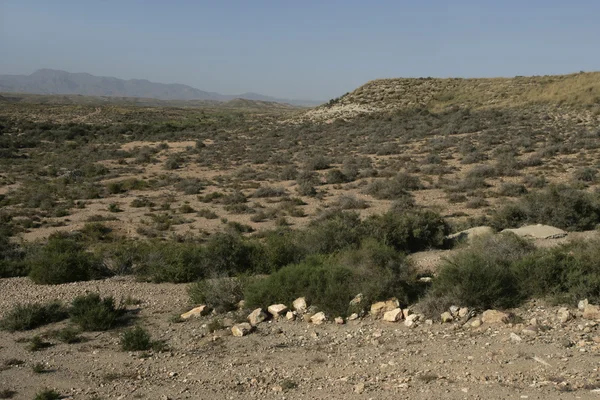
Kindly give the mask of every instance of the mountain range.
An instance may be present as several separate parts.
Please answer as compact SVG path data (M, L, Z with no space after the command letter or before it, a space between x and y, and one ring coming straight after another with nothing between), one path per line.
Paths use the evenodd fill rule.
M223 102L235 99L242 99L284 103L301 106L314 106L320 104L320 101L286 99L278 98L250 92L237 95L225 95L218 93L205 91L183 84L167 84L151 82L144 79L137 79L125 80L117 78L96 76L86 73L72 73L60 70L46 69L40 69L29 75L0 75L0 92L47 94L73 94L91 96L130 97L151 98L165 100L206 100Z

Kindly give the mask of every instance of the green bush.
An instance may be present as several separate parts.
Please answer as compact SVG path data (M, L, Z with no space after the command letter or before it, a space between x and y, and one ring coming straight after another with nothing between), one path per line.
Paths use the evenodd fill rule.
M394 296L405 302L414 297L414 274L409 264L405 264L403 256L392 249L374 241L366 241L358 249L349 249L335 255L325 255L311 256L298 264L286 266L265 278L256 280L247 286L245 292L246 304L250 307L266 307L271 304L280 302L290 304L296 297L305 296L309 302L330 315L346 315L349 311L349 302L356 294L361 293L368 299L376 300Z
M521 285L521 290L524 296L531 297L549 297L558 302L574 304L581 299L587 298L594 303L600 302L600 241L596 240L589 241L577 241L550 249L543 249L526 257L513 265L513 271Z
M138 279L150 281L157 283L164 282L169 282L180 283L191 282L206 276L207 272L204 261L204 250L201 246L191 243L160 242L156 241L151 241L138 246L134 260L135 264L134 273Z
M411 210L399 213L391 211L384 214L370 217L364 223L367 235L376 239L383 243L392 247L399 251L412 252L428 249L432 247L442 247L444 244L445 236L448 235L450 228L444 219L438 214L432 211L426 210Z
M319 218L312 221L308 229L299 233L300 241L308 254L328 254L345 248L349 246L357 245L363 237L362 224L358 213L336 210L324 214Z
M520 282L511 269L511 265L534 251L533 246L527 242L513 234L501 234L476 238L468 248L463 249L443 263L434 282L428 297L435 299L452 299L454 304L484 309L493 308L506 308L516 306L525 298L520 289Z
M110 329L118 325L125 312L123 308L115 306L114 299L110 297L101 298L99 294L94 293L89 294L76 297L73 301L69 312L72 322L80 326L81 329L87 331L100 331Z
M140 326L135 327L130 329L125 330L122 334L120 340L121 349L124 351L144 351L149 350L152 346L152 342L151 337L147 330Z
M540 191L532 192L520 198L517 202L506 205L498 210L495 214L492 221L496 228L505 228L516 227L526 224L545 224L568 230L578 231L594 229L600 221L600 199L598 194L590 193L562 185L554 185Z
M53 390L49 389L45 389L35 394L34 400L57 400L61 398L61 395L57 392Z
M0 328L11 332L16 331L30 330L48 324L63 320L68 317L68 313L64 306L59 302L53 302L46 304L38 304L38 303L23 305L16 305L13 309L8 312L0 322Z
M205 304L220 313L235 310L239 301L243 299L243 282L238 278L219 278L217 279L207 279L190 284L188 288L188 294L192 304Z
M34 283L39 284L60 284L70 282L83 281L100 278L106 276L108 272L102 265L99 259L84 249L82 245L73 239L62 236L51 236L47 244L36 251L26 259L30 266L29 276Z

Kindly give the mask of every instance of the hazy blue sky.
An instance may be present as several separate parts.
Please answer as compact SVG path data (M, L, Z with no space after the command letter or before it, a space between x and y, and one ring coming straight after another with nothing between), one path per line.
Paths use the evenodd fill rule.
M450 76L475 77L556 74L600 69L600 1L595 0L413 1L369 1L339 0L272 1L252 0L237 1L77 0L0 0L0 73L28 74L40 68L51 68L123 78L142 78L165 83L185 83L203 90L234 94L250 91L281 97L325 100L343 94L372 79L385 77Z

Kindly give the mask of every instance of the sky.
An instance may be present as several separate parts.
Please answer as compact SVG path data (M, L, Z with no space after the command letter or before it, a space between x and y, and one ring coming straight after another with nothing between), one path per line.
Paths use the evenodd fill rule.
M600 70L600 0L510 0L496 1L370 0L239 1L85 0L0 0L0 74L29 74L42 67L129 79L147 79L155 82L188 84L202 90L231 94L251 92L292 99L325 100L339 96L373 79L399 77L482 77L556 74Z

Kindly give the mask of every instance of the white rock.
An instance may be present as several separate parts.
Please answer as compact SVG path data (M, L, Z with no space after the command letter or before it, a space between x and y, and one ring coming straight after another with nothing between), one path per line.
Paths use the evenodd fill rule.
M270 305L267 310L275 318L276 318L280 317L284 313L288 311L288 307L286 305L282 304L273 304L275 305Z
M290 321L291 321L295 320L296 316L296 314L294 312L290 311L289 310L286 314L286 319Z
M507 323L509 319L509 314L496 310L485 310L482 316L482 322L489 324Z
M327 320L326 315L322 312L318 312L311 317L310 320L313 324L319 325L323 323Z
M334 321L335 321L335 323L340 325L344 324L344 319L341 317L336 317Z
M458 306L452 305L454 306L450 306L449 310L453 317L457 317L460 308Z
M267 315L261 308L257 308L249 314L247 318L252 326L255 326L264 321L267 319Z
M185 313L181 314L181 318L185 320L190 318L192 317L196 317L204 315L206 315L210 312L210 308L205 305L201 305L201 306L196 307Z
M405 308L403 309L402 310L403 318L406 319L411 315L415 314L409 308Z
M511 232L519 236L524 237L530 237L538 239L556 239L561 238L567 236L567 232L561 229L554 227L546 225L539 224L537 225L533 225L525 226L520 228L512 229L506 229L501 232Z
M522 341L522 338L518 335L513 332L511 332L510 335L510 339L512 342L519 343Z
M463 318L467 316L469 312L469 309L466 307L461 307L458 312L458 316L461 318Z
M440 315L441 321L442 323L446 323L454 321L453 320L453 318L450 312L445 312Z
M401 320L403 315L401 308L397 308L390 311L385 312L383 316L383 320L389 322L396 322Z
M360 316L356 313L352 313L347 319L350 321L353 321L358 319L359 317Z
M416 323L420 318L421 317L417 314L410 314L405 318L404 325L408 327L411 327L416 325Z
M583 318L592 320L596 320L600 319L600 306L590 304L586 304L583 311Z
M563 323L563 324L567 322L572 319L573 316L570 311L566 307L562 307L557 311L557 315L559 322Z
M304 313L307 309L308 306L305 297L301 297L294 300L292 305L295 311L299 313Z
M399 307L399 301L395 298L393 298L383 302L378 302L371 305L371 310L370 310L372 318L377 319L382 317L386 312L391 311Z
M244 336L251 332L252 328L252 326L248 323L243 323L235 325L231 328L233 336L240 337Z
M477 318L472 321L471 320L470 326L474 328L477 328L481 326L482 324L482 323L481 319Z
M583 299L585 300L580 300L578 303L578 308L580 311L584 311L585 307L589 304L588 299Z

